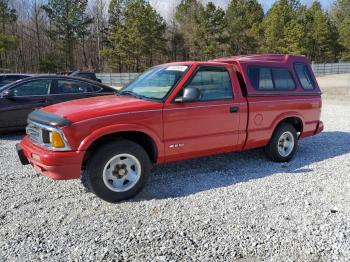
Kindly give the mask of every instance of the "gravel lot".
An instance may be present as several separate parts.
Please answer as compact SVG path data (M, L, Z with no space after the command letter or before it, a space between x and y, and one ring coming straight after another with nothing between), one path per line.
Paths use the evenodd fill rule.
M21 135L2 136L0 142L0 199L0 260L46 260L117 261L131 260L142 261L193 261L229 261L235 259L242 261L350 261L350 103L338 103L331 101L325 103L322 117L326 125L326 131L318 136L301 141L297 157L289 164L268 163L262 151L258 150L217 156L164 165L156 168L145 190L133 200L113 205L100 200L90 193L85 193L79 181L53 181L35 174L31 167L21 167L13 147Z

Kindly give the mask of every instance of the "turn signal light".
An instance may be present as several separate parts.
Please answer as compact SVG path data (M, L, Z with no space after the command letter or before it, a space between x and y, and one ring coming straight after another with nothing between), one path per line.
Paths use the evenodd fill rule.
M63 148L65 147L65 143L64 143L63 139L59 133L55 131L52 131L51 134L51 143L52 147L59 148Z

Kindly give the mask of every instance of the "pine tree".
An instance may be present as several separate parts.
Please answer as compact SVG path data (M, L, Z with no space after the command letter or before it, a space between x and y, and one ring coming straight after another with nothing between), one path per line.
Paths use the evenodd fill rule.
M331 60L334 57L332 47L332 29L330 20L328 16L322 9L321 2L315 1L310 8L305 10L305 14L303 18L303 29L306 35L304 40L305 44L306 52L307 56L314 62L323 62Z
M335 26L337 30L338 36L339 48L337 49L341 54L340 53L341 60L346 61L350 61L350 0L337 0L334 5L332 9L332 18L335 24Z
M218 55L221 55L223 51L223 45L225 26L225 12L220 7L216 7L211 1L205 7L199 2L195 0L182 0L176 11L176 18L179 23L185 42L186 47L188 50L188 59L196 59L200 60L212 58Z
M0 68L2 69L4 65L3 56L4 54L6 58L6 51L13 50L16 48L18 41L17 37L13 34L9 34L6 30L6 26L15 23L17 19L16 10L9 8L9 5L7 0L0 0L0 26L1 24L0 31L0 53L1 57L0 62Z
M279 48L279 52L281 53L294 54L305 54L306 50L303 44L303 42L305 38L305 34L304 29L300 23L295 19L291 19L286 25L284 29L284 33L283 37L284 37L282 44Z
M65 53L66 67L68 69L73 69L75 65L74 62L74 48L77 41L87 34L88 26L94 21L87 16L85 12L87 7L88 0L49 0L47 5L45 5L42 7L46 12L50 20L52 25L52 30L48 33L51 40L60 44L59 48Z
M222 55L223 50L222 46L223 40L223 35L225 26L224 22L225 12L220 8L215 6L212 2L208 2L208 3L205 7L201 5L199 8L198 17L198 30L195 31L195 40L201 50L200 54L201 58L206 60L214 58L217 56Z
M149 3L143 0L131 0L128 4L122 14L123 20L111 27L108 43L109 47L102 53L109 61L111 68L117 68L121 71L123 65L134 68L137 72L153 65L156 57L161 55L164 53L166 40L164 37L166 28L166 25L163 19L152 7Z
M298 19L300 14L300 8L301 6L299 0L278 0L272 7L268 12L263 22L264 38L260 40L263 42L262 51L268 52L279 53L284 53L286 52L296 54L302 54L306 51L302 46L301 40L305 37L304 33L300 26L300 23Z
M110 2L108 11L109 15L109 23L112 27L116 25L121 23L123 19L123 15L126 7L129 1L131 0L111 0Z
M196 32L197 34L199 15L199 7L203 5L196 0L181 0L180 4L177 6L176 11L175 17L177 22L179 23L181 32L185 43L185 50L186 54L185 59L198 59L201 55L199 43L197 41L197 37L195 37Z
M343 49L343 51L341 55L341 59L344 61L350 61L350 17L348 17L344 19L340 27L339 28L339 42Z
M262 7L257 0L231 0L228 7L225 18L227 26L227 32L228 50L230 54L242 54L255 53L259 45L259 29L260 24L263 20L264 14Z

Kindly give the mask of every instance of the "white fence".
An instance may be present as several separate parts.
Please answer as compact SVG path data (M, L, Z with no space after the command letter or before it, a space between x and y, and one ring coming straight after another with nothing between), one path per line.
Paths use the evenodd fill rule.
M140 73L98 73L96 74L97 78L101 79L102 83L110 85L124 85L130 82L136 78L139 74Z
M312 64L312 67L314 72L316 76L328 75L339 74L350 73L350 63L327 63L325 64Z

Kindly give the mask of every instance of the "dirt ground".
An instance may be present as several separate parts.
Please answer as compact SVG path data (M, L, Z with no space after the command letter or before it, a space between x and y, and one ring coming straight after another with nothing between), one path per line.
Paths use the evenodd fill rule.
M331 101L335 100L338 102L350 102L350 74L340 74L336 75L331 75L327 76L317 77L317 80L323 94L323 98L326 100L331 100Z

